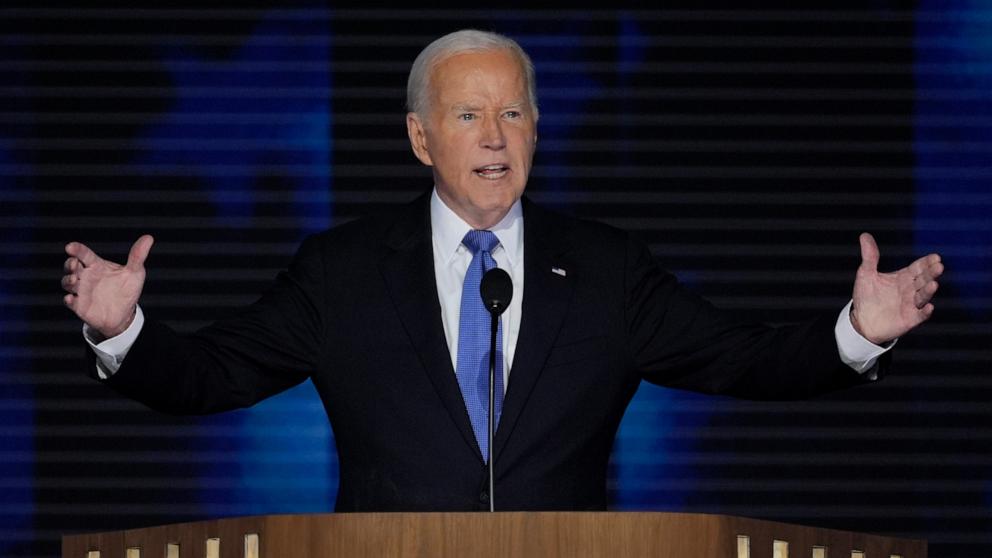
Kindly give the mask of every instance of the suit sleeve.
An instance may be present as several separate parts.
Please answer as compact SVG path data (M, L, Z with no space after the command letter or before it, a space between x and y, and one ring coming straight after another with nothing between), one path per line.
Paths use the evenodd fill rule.
M625 315L630 354L635 368L645 380L664 386L751 399L791 399L804 398L868 381L841 361L834 334L836 315L825 315L801 324L776 327L742 321L684 289L671 274L664 271L642 243L629 239L627 247L625 279ZM889 359L887 354L880 363L880 369L885 369Z
M323 344L323 300L325 268L316 236L305 240L287 270L280 273L274 284L260 299L231 318L215 323L187 336L179 334L165 324L148 319L120 368L106 383L118 391L157 410L172 414L203 414L249 406L258 401L304 381L315 367ZM88 371L94 370L95 355L87 348Z

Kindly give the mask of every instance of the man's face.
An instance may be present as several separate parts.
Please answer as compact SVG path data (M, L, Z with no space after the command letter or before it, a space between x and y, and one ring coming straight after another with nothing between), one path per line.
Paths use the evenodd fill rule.
M407 117L408 132L414 152L421 162L432 167L438 194L445 204L474 228L483 229L495 225L522 194L526 185L536 144L536 117L530 104L523 69L515 56L508 50L474 53L463 53L447 58L435 68L431 79L430 104L425 119L411 112Z

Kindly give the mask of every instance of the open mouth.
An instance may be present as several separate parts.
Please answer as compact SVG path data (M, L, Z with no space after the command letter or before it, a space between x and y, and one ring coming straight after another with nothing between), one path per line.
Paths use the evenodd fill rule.
M509 171L509 167L501 164L493 164L474 169L475 174L483 178L491 180L499 179L506 175Z

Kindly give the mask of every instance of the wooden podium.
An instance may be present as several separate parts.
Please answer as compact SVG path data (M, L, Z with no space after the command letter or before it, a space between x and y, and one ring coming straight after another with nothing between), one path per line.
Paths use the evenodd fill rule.
M62 558L234 558L435 557L532 557L773 558L926 558L927 542L719 515L645 512L499 512L495 513L370 513L255 516L170 525L121 531L63 536Z

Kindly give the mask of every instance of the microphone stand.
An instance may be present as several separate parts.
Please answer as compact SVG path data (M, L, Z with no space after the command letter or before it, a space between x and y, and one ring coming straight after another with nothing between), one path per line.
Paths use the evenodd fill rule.
M489 507L491 512L495 512L495 474L494 457L496 412L495 408L496 396L496 351L499 316L506 310L512 297L513 287L509 273L495 266L484 274L480 283L480 292L484 305L491 315L491 329L489 359L489 376L488 443L487 456ZM503 374L502 365L498 373Z
M494 311L491 315L491 331L489 359L489 396L488 419L488 439L489 439L487 460L488 470L488 487L490 512L495 512L494 483L494 466L495 422L495 406L496 366L495 362L496 350L496 345L499 315Z

